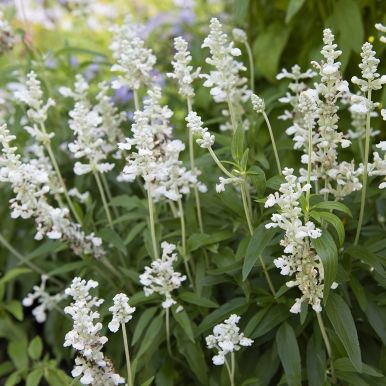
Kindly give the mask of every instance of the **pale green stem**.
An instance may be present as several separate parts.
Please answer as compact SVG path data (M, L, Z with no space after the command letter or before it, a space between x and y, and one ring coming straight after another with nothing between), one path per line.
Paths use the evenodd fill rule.
M226 169L222 164L221 162L216 155L211 147L208 147L209 152L213 159L217 165L221 170L224 174L231 178L234 178L234 174L233 176L230 172L229 173Z
M244 44L246 48L248 56L249 61L250 79L250 88L254 93L254 69L253 56L251 48L249 43L247 42L249 41L245 41Z
M367 184L368 170L368 162L370 146L370 121L371 117L370 110L367 114L366 119L365 145L364 164L363 175L362 179L363 181L362 186L360 211L356 234L355 238L354 245L357 245L359 240L360 235L363 221L364 210L366 197ZM371 103L371 95L372 91L370 88L368 91L368 98L369 106Z
M230 386L235 386L234 381L234 373L232 373L233 366L232 365L230 366L227 359L225 357L224 359L224 363L225 363L229 378L230 382ZM233 353L232 354L233 356Z
M158 251L156 236L155 228L154 213L154 203L153 203L151 187L150 182L149 184L148 182L147 187L148 208L149 214L150 230L154 256L153 257L155 260L159 258Z
M168 201L170 208L172 212L174 218L177 218L178 216L178 212L175 206L173 201Z
M266 113L263 110L263 116L268 128L273 148L278 171L281 176L282 172L282 171L279 157L273 132L270 122Z
M172 354L170 338L170 330L169 313L169 307L165 310L166 328L167 348L168 352L171 358L173 356Z
M139 101L138 94L137 90L133 90L134 101L135 111L139 111L140 110L140 106Z
M181 234L182 252L185 268L189 281L192 287L194 285L193 281L188 262L186 244L186 228L185 223L184 212L182 203L181 199L178 199L178 210L180 219L181 229Z
M201 209L199 193L196 185L193 188L196 204L197 217L200 230L201 233L205 233L204 232ZM192 171L192 173L195 169L194 150L193 139L193 134L191 129L189 129L189 146L190 166ZM192 103L190 97L187 98L188 112L190 113L192 110Z
M234 386L235 370L235 355L233 351L231 354L231 386Z
M229 95L227 99L229 112L230 113L231 121L233 132L234 133L236 132L237 128L237 123L235 114L234 109L234 108L231 101Z
M101 180L109 201L111 204L111 202L113 198L108 182L104 174L105 173L101 173ZM115 206L112 207L115 217L118 217L119 215L119 214Z
M310 185L311 180L311 176L312 156L312 125L311 121L309 122L308 123L308 156L307 177L307 184ZM310 195L311 189L308 189L306 193L306 205L305 222L307 222L309 217L310 199Z
M248 226L249 231L251 236L252 236L254 232L252 223L251 218L250 211L248 205L246 194L246 183L243 183L240 187L243 205L246 218Z
M52 149L50 140L44 141L44 145L46 149L56 174L58 178L67 202L74 217L79 224L82 225L82 222L76 210L70 197L69 196L67 189L60 171L59 167ZM40 125L41 130L46 134L47 134L47 132L44 124L42 122Z
M97 171L93 171L94 176L97 183L97 184L102 201L104 208L108 221L110 227L113 228L113 224L111 215L109 210L108 205L105 194L99 175Z
M40 275L46 275L48 280L49 280L58 285L62 285L63 283L55 278L48 275L39 267L30 261L22 255L8 242L4 236L0 233L0 243L7 249L23 264L24 264Z
M128 386L133 386L133 379L132 375L130 359L128 341L127 336L126 327L124 323L121 323L121 325L123 336L124 346L126 361L127 370L128 380Z
M335 384L335 377L333 363L333 359L331 345L325 328L321 314L321 313L316 312L318 322L321 332L326 348L329 359L330 359L331 371L332 378Z
M259 255L259 259L261 263L264 273L270 289L273 296L276 297L276 292L270 277L266 267L263 259L261 255Z

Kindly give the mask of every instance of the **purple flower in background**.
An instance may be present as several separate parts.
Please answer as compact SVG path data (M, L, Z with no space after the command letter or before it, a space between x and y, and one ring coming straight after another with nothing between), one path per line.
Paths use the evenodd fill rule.
M83 73L85 79L88 81L92 80L98 73L99 71L100 65L97 63L92 63L87 67Z
M79 66L79 62L77 58L75 56L71 55L69 59L69 63L72 68L75 68Z
M152 80L155 85L160 87L161 89L165 86L166 82L164 74L160 73L158 70L154 69L151 72L151 74Z
M112 100L114 104L125 104L129 102L133 99L133 94L131 90L126 86L121 86L120 88L116 89L114 89L114 93L112 97Z

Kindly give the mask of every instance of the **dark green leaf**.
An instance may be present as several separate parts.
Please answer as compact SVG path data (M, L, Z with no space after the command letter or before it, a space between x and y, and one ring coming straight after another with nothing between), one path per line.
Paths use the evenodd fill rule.
M28 374L26 382L26 386L38 386L40 383L41 378L42 378L44 373L42 368L36 368L38 369L34 369L31 373Z
M193 331L192 324L185 310L184 310L177 312L178 307L174 307L173 306L172 311L174 318L181 327L184 332L189 339L194 343L195 342L194 337Z
M335 201L322 201L312 206L312 209L329 210L336 210L346 214L352 217L352 215L351 211L347 206L342 203Z
M289 23L294 16L298 13L304 4L305 2L305 0L290 0L289 4L288 4L286 16L285 21L287 23Z
M182 292L179 296L180 299L185 302L197 305L202 307L209 308L217 308L218 304L208 299L198 295L196 293L190 292Z
M335 215L329 212L320 211L320 212L315 211L311 211L309 215L320 223L322 223L322 219L323 220L332 225L338 236L340 246L343 245L345 237L345 232L344 227L341 220Z
M242 125L239 125L233 135L231 147L231 151L233 159L236 163L240 162L244 152L244 129Z
M349 358L340 358L334 361L334 368L337 370L345 372L352 372L356 373L357 371L353 366ZM364 374L375 377L383 377L383 374L378 371L372 367L364 363L362 363L362 374Z
M31 359L36 360L37 360L41 357L43 348L42 341L40 337L39 336L35 336L29 344L28 347L28 353Z

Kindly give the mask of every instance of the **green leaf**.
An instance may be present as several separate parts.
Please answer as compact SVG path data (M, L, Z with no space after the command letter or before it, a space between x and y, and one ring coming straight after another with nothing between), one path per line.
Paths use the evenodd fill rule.
M142 230L146 227L146 223L144 222L140 222L130 229L126 238L124 241L124 243L126 246L130 244L131 240L132 242L136 236L141 233Z
M176 311L178 307L172 307L172 311L174 318L181 327L184 332L189 339L194 343L195 342L194 337L192 325L190 320L185 310L180 311L178 312Z
M0 365L0 379L3 379L3 376L13 371L14 369L14 367L11 361L3 361Z
M317 340L315 334L308 340L307 344L306 359L307 370L308 386L323 386L325 381L326 375L326 356L320 341Z
M185 302L197 305L202 307L209 308L217 308L218 304L213 301L198 295L196 293L190 292L182 292L179 296L180 299Z
M0 286L7 284L10 281L21 275L28 273L29 273L32 271L28 268L13 268L5 273L5 274L0 280Z
M20 339L22 340L14 340L10 341L7 348L8 354L10 358L14 364L16 368L20 370L24 370L27 368L28 364L28 358L26 350L27 344L26 340L24 339Z
M336 245L331 235L324 229L320 238L312 239L312 244L314 247L322 262L324 271L324 304L326 304L331 287L336 277L338 265L338 254Z
M32 372L28 374L26 381L26 386L38 386L40 383L41 379L43 376L44 372L42 368L36 368L38 369L34 369Z
M18 385L21 380L20 372L19 371L11 374L7 379L4 385L5 386L11 386Z
M334 328L335 333L337 334L343 345L353 365L358 372L361 372L362 368L361 354L357 332L355 324L349 308L342 298L337 293L331 293L330 298L325 307L327 315Z
M246 18L250 1L251 0L235 0L233 3L233 9L234 7L233 13L234 19L236 23L236 24L240 24L244 23Z
M369 300L366 314L370 324L374 330L381 340L384 346L386 346L386 312L385 308L381 308L372 302Z
M144 354L155 341L157 337L157 336L161 331L161 329L164 323L163 324L163 320L162 313L154 318L150 324L146 334L144 336L139 347L139 350L135 357L136 357L137 360Z
M141 382L141 386L150 386L153 382L155 377L153 376L146 381L142 383Z
M127 254L127 250L125 244L117 232L110 228L103 228L98 234L98 236L102 238L102 240L106 242L111 244L118 249L125 255Z
M227 231L222 231L220 232L216 232L210 235L201 233L195 233L190 236L187 243L188 249L191 252L203 247L223 241L228 239L234 236L233 232Z
M246 280L253 267L256 263L266 247L271 241L277 230L276 228L265 229L265 224L267 223L263 223L258 226L253 235L249 243L243 265L242 274L244 282Z
M343 245L345 237L345 232L343 224L341 220L335 215L329 212L324 212L311 211L309 215L320 223L322 223L322 219L333 226L338 236L340 246Z
M356 373L357 371L353 366L349 358L340 358L334 361L334 368L337 370L345 372L352 372ZM364 374L375 377L383 377L383 374L378 371L372 367L364 363L362 363L362 374Z
M244 129L242 125L239 125L233 135L231 147L231 151L233 159L236 163L240 162L244 152Z
M347 206L342 203L334 201L323 201L313 205L311 209L331 210L336 210L346 214L351 217L352 217L352 215L351 211Z
M109 205L114 206L121 207L125 208L126 211L134 209L136 209L143 206L141 200L136 196L120 195L115 197L110 201Z
M28 353L31 359L36 360L37 360L41 357L43 348L42 341L40 337L39 336L35 336L29 344L28 347Z
M305 2L305 0L290 0L287 10L285 21L287 23L289 23L294 16L298 13L303 6Z
M131 340L131 345L135 345L136 343L141 337L143 333L154 316L158 309L158 307L151 307L142 312L135 327L132 339ZM131 300L130 303L131 305Z
M301 386L301 362L299 349L296 337L293 328L287 323L283 323L276 333L276 343L278 350L278 354L282 363L287 382L289 386Z
M23 320L23 316L24 316L23 312L23 308L20 302L15 300L11 300L9 303L5 304L4 308L10 313L18 320L20 321Z
M261 74L273 82L278 71L279 60L288 40L290 33L290 27L276 20L275 22L271 23L259 33L253 47L255 58L256 67L261 73Z
M270 331L278 325L284 321L288 319L289 315L288 308L282 304L278 304L271 307L261 320L257 327L249 338L254 339L264 335L265 334Z

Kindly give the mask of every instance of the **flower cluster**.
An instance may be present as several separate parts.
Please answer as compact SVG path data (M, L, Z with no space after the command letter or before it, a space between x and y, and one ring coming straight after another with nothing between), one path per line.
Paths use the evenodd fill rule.
M196 142L200 147L204 148L208 148L214 145L215 140L215 136L210 134L207 128L203 127L203 123L201 118L196 112L192 111L187 116L185 119L187 123L187 127L192 131L193 135L197 136Z
M116 385L124 383L124 379L115 373L111 361L102 353L103 346L108 341L107 337L100 335L100 331L103 327L100 322L94 322L101 316L97 310L104 300L94 297L90 294L90 290L97 287L98 283L92 280L86 281L76 276L72 282L70 287L65 290L66 295L70 296L73 300L70 306L65 307L64 312L70 315L73 321L73 329L66 334L64 345L66 347L72 347L78 351L78 356L75 361L75 365L72 371L72 376L77 377L81 376L80 382L87 385L100 386Z
M185 146L181 141L172 139L172 130L169 121L173 113L168 107L160 105L161 91L157 86L148 91L148 96L145 100L143 110L135 112L132 128L133 136L118 144L121 150L131 151L127 159L127 163L118 179L130 182L140 175L144 179L146 188L150 195L157 201L163 198L175 201L181 198L183 194L187 194L195 184L200 192L206 192L206 186L199 182L197 178L199 170L187 170L179 159L180 152L184 150Z
M22 304L26 307L31 307L36 300L39 305L33 309L32 313L38 323L45 323L47 316L47 311L51 310L60 302L68 296L63 293L58 293L54 295L50 295L46 290L46 284L48 277L42 274L40 286L35 285L32 289L32 292L28 293L26 297L23 299Z
M166 309L177 303L172 297L171 293L173 291L181 286L182 282L186 280L186 276L174 271L173 264L177 259L177 254L174 252L177 246L163 241L161 245L162 251L162 257L152 262L150 267L146 265L144 273L140 275L140 282L144 287L144 292L146 296L157 293L164 297L165 299L162 303L162 307Z
M86 255L90 254L97 258L104 255L104 251L101 245L102 241L92 233L87 235L80 229L80 225L69 220L69 210L65 207L54 207L49 203L50 189L50 176L47 171L47 167L40 162L33 162L29 160L22 162L19 155L16 152L16 147L12 147L10 143L16 138L11 134L4 124L0 129L0 141L2 145L2 152L0 156L0 182L9 182L15 195L10 201L12 218L34 218L35 220L37 231L35 235L35 239L40 240L45 236L55 240L60 239L67 242L75 253L79 255Z
M378 24L375 24L375 28L381 32L383 34L386 34L386 26L380 23L376 23ZM383 43L386 43L386 36L384 35L383 35L380 37L380 41Z
M108 328L113 332L117 332L121 324L125 324L133 318L131 314L135 312L136 308L129 306L129 299L124 293L119 293L113 298L113 302L114 302L113 306L108 309L113 315L112 321L108 324Z
M293 169L285 168L283 172L286 182L281 184L279 191L268 196L265 205L266 208L278 205L280 209L280 213L274 213L271 218L272 222L267 224L265 228L278 227L285 231L285 235L280 243L284 248L284 255L274 260L275 266L281 270L281 274L289 276L295 275L295 280L287 282L287 286L292 287L297 285L302 292L302 296L297 299L290 311L294 313L299 313L302 302L307 301L317 313L321 311L321 300L323 297L323 283L324 273L322 264L319 257L311 246L310 239L314 239L321 236L321 230L317 228L313 222L309 221L303 223L302 218L302 210L299 203L300 197L312 187L308 184L302 185L293 173Z
M240 334L240 329L237 325L241 317L233 314L222 323L217 325L213 328L213 335L206 336L206 344L209 349L215 348L218 350L218 354L212 357L213 364L218 365L222 365L227 362L226 355L240 350L241 346L250 346L253 344L253 340L246 338L242 332Z
M198 77L200 72L200 67L193 72L193 68L190 64L192 58L190 53L188 49L188 43L181 37L177 37L174 41L174 46L176 50L176 53L172 62L172 65L174 69L174 73L168 73L167 76L177 80L179 87L179 93L183 96L189 98L193 97L195 95L194 90L192 86L192 82Z
M138 35L139 26L134 24L131 17L127 16L122 26L115 26L112 30L114 37L110 47L113 53L113 57L116 61L111 70L119 74L117 79L112 82L112 87L118 89L123 86L127 86L131 90L137 90L143 85L150 85L152 82L151 72L156 61L156 57L153 54L151 49L145 48L145 43Z

